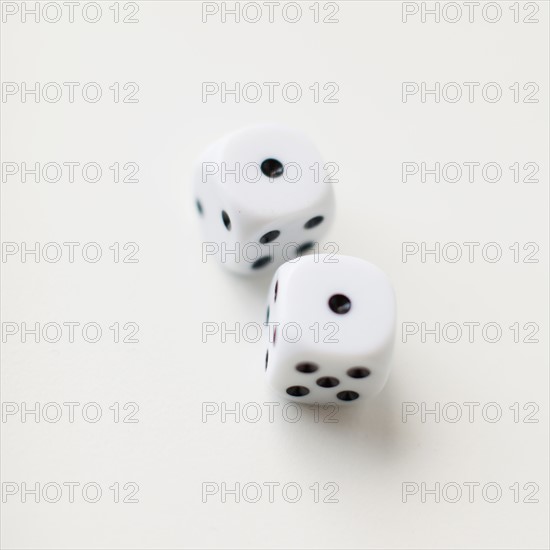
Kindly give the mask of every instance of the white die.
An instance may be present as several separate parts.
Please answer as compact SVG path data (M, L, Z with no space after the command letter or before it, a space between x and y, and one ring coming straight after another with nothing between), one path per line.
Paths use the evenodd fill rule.
M285 398L306 403L334 403L359 402L378 393L386 383L389 373L389 363L393 346L396 318L394 293L390 281L383 271L374 265L361 259L347 256L308 255L282 265L274 275L268 297L269 340L265 366L268 382Z
M194 175L194 195L203 230L203 257L215 256L230 270L245 274L263 273L276 268L285 261L293 259L315 244L328 229L334 214L333 190L321 156L311 140L297 131L280 125L271 124L245 128L228 135L212 144L203 154L197 163Z

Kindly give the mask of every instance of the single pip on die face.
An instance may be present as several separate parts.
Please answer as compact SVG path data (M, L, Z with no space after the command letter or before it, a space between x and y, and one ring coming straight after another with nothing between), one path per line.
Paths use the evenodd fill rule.
M265 368L268 381L279 393L288 399L306 403L336 403L359 402L377 394L387 382L394 339L396 312L393 288L386 274L374 265L361 259L347 256L308 255L282 265L274 275L268 295L267 318L272 328L265 359ZM293 324L292 340L283 337L285 325Z
M299 256L314 245L325 233L331 224L334 213L334 198L332 186L326 173L321 155L308 137L293 129L274 124L251 126L225 136L208 147L197 163L194 175L194 193L197 210L201 219L204 241L226 268L244 274L263 273Z

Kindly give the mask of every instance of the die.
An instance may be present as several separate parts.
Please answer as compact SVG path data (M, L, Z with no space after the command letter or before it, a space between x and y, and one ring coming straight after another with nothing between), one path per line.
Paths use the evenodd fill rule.
M196 208L201 219L203 234L203 258L216 257L230 270L244 274L264 273L273 270L284 262L295 258L314 246L329 227L334 215L334 196L331 181L319 152L310 139L298 131L275 123L248 127L228 135L213 143L196 162L193 186Z
M337 403L360 402L377 394L387 382L395 332L396 312L394 293L389 279L381 269L362 259L340 255L307 255L281 266L275 273L269 290L266 322L269 335L268 349L265 358L265 371L268 383L287 399L307 403Z

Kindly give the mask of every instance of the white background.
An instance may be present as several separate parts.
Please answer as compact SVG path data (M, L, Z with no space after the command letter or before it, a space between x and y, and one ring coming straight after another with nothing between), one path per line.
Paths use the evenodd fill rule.
M58 263L19 254L2 258L2 322L7 323L98 323L104 331L99 343L87 343L78 328L71 344L66 331L57 344L7 335L2 354L2 402L32 409L34 404L80 402L72 424L65 409L59 422L2 415L2 479L5 484L81 483L71 504L66 489L58 503L3 494L1 543L4 548L543 548L548 546L548 99L548 3L536 2L538 24L522 22L534 8L521 5L517 24L509 2L500 2L501 20L490 24L478 8L471 23L465 5L459 23L414 15L402 22L402 2L338 2L337 23L314 23L313 2L302 2L302 16L294 25L285 21L279 7L271 24L265 7L260 23L221 21L220 12L203 23L201 2L140 2L137 23L115 23L112 2L101 2L102 18L96 23L84 22L80 6L69 23L67 7L56 24L12 15L2 25L1 80L18 84L78 82L74 103L68 102L67 87L59 102L2 94L2 162L98 162L104 171L100 182L86 182L79 171L72 184L65 175L56 183L10 176L2 184L2 241L32 248L35 242L78 242L74 264L68 261L67 247ZM250 280L228 275L213 261L204 262L190 187L192 160L214 139L245 124L265 121L288 123L310 134L328 161L339 163L336 221L326 241L336 243L341 253L362 257L381 266L394 281L398 303L398 332L392 374L384 392L366 407L337 411L334 423L323 422L329 411L304 410L298 422L287 421L278 402L272 423L265 402L277 402L262 380L265 342L202 337L202 324L262 322L268 279ZM478 169L474 181L401 180L402 162L496 163L503 169L500 182L485 182ZM203 83L228 83L298 82L303 99L292 104L277 94L273 102L200 97ZM473 102L402 96L402 83L479 82ZM403 243L481 243L471 263L463 245L461 261L402 256ZM457 343L418 334L402 340L402 323L460 324L465 332ZM203 501L204 482L229 488L254 482L265 488L259 501L219 493ZM264 413L258 422L246 418L216 414L203 418L204 402L228 409L256 403ZM138 183L115 183L109 165L138 163ZM137 323L139 343L115 343L110 325ZM110 85L137 82L137 103L114 102ZM110 245L137 242L137 263L114 262ZM137 423L113 422L113 403L137 403ZM138 484L137 503L115 503L110 485ZM309 86L337 82L336 103L315 102ZM509 165L537 163L536 181L515 183ZM99 242L104 256L96 264L83 260L81 249L88 242ZM98 82L104 94L96 104L85 101L80 91L86 82ZM404 406L445 409L440 418L402 415ZM103 497L95 504L83 500L81 486L90 482L101 485ZM104 415L96 424L82 418L82 404L97 401ZM503 98L490 104L480 92L487 81L500 84ZM487 242L499 243L503 258L491 264L480 252ZM480 330L491 321L502 328L501 340L490 344ZM304 494L291 504L280 491L286 483L299 484ZM538 83L537 103L524 103L527 82ZM526 263L525 243L537 243L536 263ZM492 503L493 484L484 498L481 488L491 482L502 489L501 499ZM336 503L324 502L327 483L337 484ZM527 322L539 326L534 343L525 343ZM481 323L470 343L464 322ZM420 490L403 501L403 483ZM434 489L439 484L439 498L421 494L420 488ZM266 483L280 483L270 503ZM470 422L465 402L479 403ZM514 343L513 323L520 323L520 343ZM466 483L479 483L470 503ZM450 403L459 403L462 419L451 423L456 411ZM321 486L321 502L314 502L313 484ZM519 103L508 87L520 82ZM459 485L464 493L455 504L453 484ZM519 243L520 261L514 262L513 243ZM333 10L321 2L321 20ZM514 503L513 483L519 484L519 503ZM121 19L132 10L121 2ZM488 421L501 408L501 420Z

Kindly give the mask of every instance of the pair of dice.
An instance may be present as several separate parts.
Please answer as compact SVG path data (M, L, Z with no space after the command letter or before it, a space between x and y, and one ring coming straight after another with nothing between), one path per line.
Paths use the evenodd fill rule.
M297 131L278 125L265 125L246 128L231 134L212 144L199 159L194 176L194 195L206 242L216 251L225 267L242 274L259 274L277 268L268 291L267 322L271 328L265 362L266 376L271 385L288 399L306 403L358 402L379 392L387 381L395 329L395 298L389 278L377 266L358 258L339 255L302 254L314 246L331 224L335 209L332 185L318 150L308 138Z

